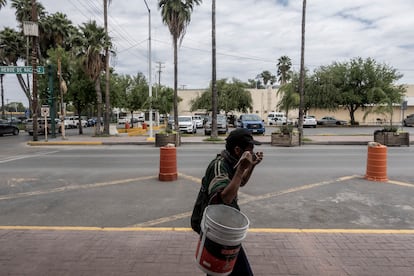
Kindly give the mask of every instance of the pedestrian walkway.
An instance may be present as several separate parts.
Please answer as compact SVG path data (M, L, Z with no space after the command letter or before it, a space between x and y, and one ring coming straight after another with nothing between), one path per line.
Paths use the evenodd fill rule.
M206 275L197 268L194 256L198 239L198 235L189 229L179 228L107 228L28 227L0 227L0 275L89 275L127 275L156 276ZM384 231L366 230L326 230L272 229L251 229L243 244L256 276L281 275L351 275L360 276L383 275L414 276L414 230L408 231L389 230Z

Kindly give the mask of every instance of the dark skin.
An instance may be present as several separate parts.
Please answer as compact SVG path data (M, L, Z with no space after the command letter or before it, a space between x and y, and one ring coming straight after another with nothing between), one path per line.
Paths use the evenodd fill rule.
M229 184L224 189L221 193L221 197L224 204L229 204L236 198L238 191L239 187L244 186L248 181L256 165L262 161L263 157L263 152L253 153L254 145L249 145L247 148L243 149L237 146L234 149L234 154L239 160L235 174Z

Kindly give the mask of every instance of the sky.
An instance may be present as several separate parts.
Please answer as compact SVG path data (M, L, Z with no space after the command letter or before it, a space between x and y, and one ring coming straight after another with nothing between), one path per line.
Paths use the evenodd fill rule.
M397 82L403 84L414 84L414 15L414 0L308 0L306 10L305 65L311 72L320 66L329 65L335 62L346 62L357 57L372 58L381 64L387 64L405 76ZM278 58L285 55L291 58L294 72L300 70L302 0L217 0L216 5L216 29L217 79L236 79L246 82L266 70L276 75ZM108 10L109 18L109 32L115 45L116 57L111 58L110 64L118 74L135 75L141 71L148 79L149 65L149 30L151 30L151 82L173 87L174 81L173 48L172 39L167 26L163 24L157 0L147 0L150 14L143 0L133 1L113 0ZM211 33L211 1L203 1L200 5L195 7L178 53L178 89L204 89L208 87L212 76ZM63 1L49 0L38 0L49 14L57 12L65 13L76 27L92 19L103 26L103 0L67 0ZM4 79L5 96L10 102L19 101L27 105L27 100L13 75L7 75ZM14 11L9 4L0 10L0 28L8 27L17 28Z

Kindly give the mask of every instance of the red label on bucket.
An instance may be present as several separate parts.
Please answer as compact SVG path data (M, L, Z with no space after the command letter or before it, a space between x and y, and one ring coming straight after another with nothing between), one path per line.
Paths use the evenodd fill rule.
M219 244L213 241L206 237L204 244L200 244L203 238L203 233L199 240L196 253L196 258L198 261L198 254L201 246L203 247L200 258L198 263L205 272L209 273L213 273L216 275L226 275L232 271L237 258L238 252L239 254L241 244L233 246L228 246Z

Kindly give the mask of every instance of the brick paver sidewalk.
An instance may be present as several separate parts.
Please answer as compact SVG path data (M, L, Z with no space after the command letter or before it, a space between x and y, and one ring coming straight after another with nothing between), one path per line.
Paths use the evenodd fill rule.
M206 275L197 268L194 257L198 236L189 229L167 229L161 230L153 229L70 229L66 228L34 229L2 229L0 231L0 275L154 275L160 276L165 275ZM402 233L391 231L387 233L363 232L330 232L280 231L256 231L252 230L243 243L254 271L256 275L359 275L382 275L409 276L414 275L414 232Z

